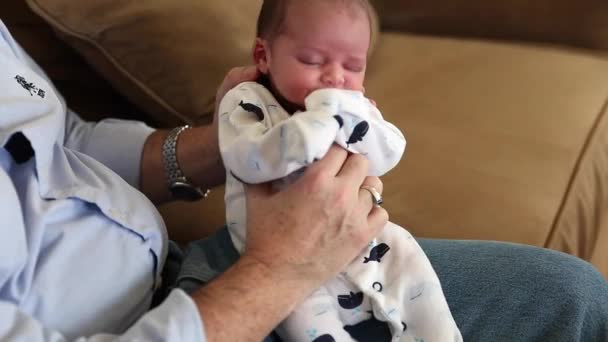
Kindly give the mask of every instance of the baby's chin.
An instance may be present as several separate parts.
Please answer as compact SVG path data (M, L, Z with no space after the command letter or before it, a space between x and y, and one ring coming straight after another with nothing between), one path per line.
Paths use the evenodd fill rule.
M299 100L295 100L295 101L287 98L279 94L279 96L276 96L281 106L288 112L293 114L294 113L298 111L301 111L305 110L304 99Z
M304 111L305 109L305 105L303 100L298 102L293 102L289 101L288 104L288 106L290 110L290 112L294 113L298 111Z

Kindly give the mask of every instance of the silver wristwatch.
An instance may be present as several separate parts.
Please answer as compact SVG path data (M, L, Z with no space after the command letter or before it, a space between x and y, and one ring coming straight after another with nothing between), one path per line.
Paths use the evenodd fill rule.
M208 188L204 193L201 189L193 185L184 175L177 161L177 144L180 134L191 127L187 125L183 126L177 127L170 131L163 144L162 150L163 162L169 190L175 200L176 199L190 201L195 201L207 197L210 191Z

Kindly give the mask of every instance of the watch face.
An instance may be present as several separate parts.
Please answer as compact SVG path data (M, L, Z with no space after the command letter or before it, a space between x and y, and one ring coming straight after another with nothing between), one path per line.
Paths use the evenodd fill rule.
M196 188L189 184L180 182L176 182L172 184L170 190L172 194L174 199L189 201L195 201L203 198L203 194L200 189Z

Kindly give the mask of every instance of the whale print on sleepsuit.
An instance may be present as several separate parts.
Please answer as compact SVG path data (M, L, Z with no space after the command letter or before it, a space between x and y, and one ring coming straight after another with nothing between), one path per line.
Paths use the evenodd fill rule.
M336 340L332 336L328 334L324 334L324 335L318 337L313 340L313 342L336 342Z
M343 327L351 336L355 340L359 342L390 342L392 339L392 335L388 323L378 320L374 317L373 312L369 311L371 318L353 325L346 325Z
M257 116L260 121L264 120L264 114L261 108L256 105L249 103L245 103L242 101L240 101L239 106L243 108L245 111L253 113Z
M348 146L352 144L354 144L363 140L369 129L369 125L367 121L361 121L361 122L357 124L353 130L349 139L347 142Z
M383 257L390 249L390 247L385 243L381 243L373 248L370 252L370 254L369 258L365 257L364 258L364 263L367 263L371 261L376 261L380 263Z
M338 298L338 302L341 307L348 310L357 308L358 307L363 303L364 296L363 292L360 292L356 293L350 292L350 294L348 295L339 295Z

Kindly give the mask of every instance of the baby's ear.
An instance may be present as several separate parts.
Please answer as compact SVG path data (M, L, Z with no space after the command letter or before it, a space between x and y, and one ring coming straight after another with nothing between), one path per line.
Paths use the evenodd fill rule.
M269 68L269 45L267 41L263 39L258 37L255 41L252 53L253 57L254 64L255 64L262 74L267 75Z

